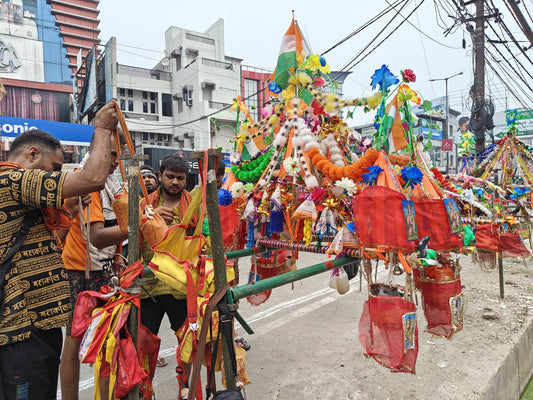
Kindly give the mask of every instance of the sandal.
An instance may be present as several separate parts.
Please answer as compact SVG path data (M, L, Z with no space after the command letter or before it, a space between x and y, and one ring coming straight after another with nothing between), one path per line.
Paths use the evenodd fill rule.
M250 345L244 338L240 336L237 336L233 338L236 345L247 351L249 350L251 346Z
M158 367L162 367L167 365L167 360L165 358L161 357L160 356L157 360L156 365Z

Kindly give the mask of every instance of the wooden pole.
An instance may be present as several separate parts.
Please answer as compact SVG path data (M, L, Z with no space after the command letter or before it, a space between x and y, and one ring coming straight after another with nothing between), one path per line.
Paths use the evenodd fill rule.
M218 162L223 162L224 156L220 149L209 149L207 152L207 161L204 157L205 152L194 152L190 154L190 158L202 160L202 164L207 162L207 176L201 178L206 180L206 207L208 218L215 279L215 292L227 284L224 249L222 235L216 178L216 173L215 158L218 158ZM228 389L236 389L236 379L233 372L227 340L223 337L225 332L221 330L223 357L224 365L225 369L226 385ZM230 338L229 342L233 342L233 338ZM197 222L202 224L202 221Z
M139 162L148 159L147 155L125 154L120 156L121 160L127 160L128 203L128 265L131 265L137 261L140 255L139 236L139 172ZM138 349L138 310L136 306L132 304L127 322L128 329L136 349ZM139 400L139 386L137 385L128 393L127 400ZM140 290L140 284L137 277L132 285L132 289Z

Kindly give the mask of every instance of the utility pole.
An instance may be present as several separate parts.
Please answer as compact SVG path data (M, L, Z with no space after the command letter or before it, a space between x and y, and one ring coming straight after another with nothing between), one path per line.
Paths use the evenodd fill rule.
M507 4L509 4L522 30L527 38L530 42L530 46L527 48L531 48L533 45L533 32L527 21L521 11L516 0L506 0Z
M476 0L476 10L475 29L473 36L475 68L474 73L474 86L472 95L473 103L473 108L475 111L474 119L481 124L480 128L474 132L476 137L476 152L480 153L485 150L485 130L483 123L485 116L484 110L485 88L485 59L484 24L485 20L484 11L484 0Z

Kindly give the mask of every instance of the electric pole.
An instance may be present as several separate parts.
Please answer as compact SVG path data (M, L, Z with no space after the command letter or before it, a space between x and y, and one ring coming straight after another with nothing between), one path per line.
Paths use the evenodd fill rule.
M473 104L472 108L473 112L472 116L476 123L474 132L476 139L476 152L479 153L485 150L485 127L484 129L485 111L484 103L485 95L485 43L484 38L485 34L484 29L485 18L484 13L484 0L476 0L476 8L475 29L473 33L474 57L475 64L474 75L474 84L472 96Z

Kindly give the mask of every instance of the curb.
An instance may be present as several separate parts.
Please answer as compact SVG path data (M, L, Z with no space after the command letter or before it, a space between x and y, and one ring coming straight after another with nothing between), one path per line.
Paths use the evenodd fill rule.
M520 399L530 380L533 374L533 353L531 350L533 347L533 318L529 318L526 326L522 328L522 332L520 332L518 340L511 349L507 357L502 361L500 366L491 379L489 385L484 392L482 398L485 400Z

